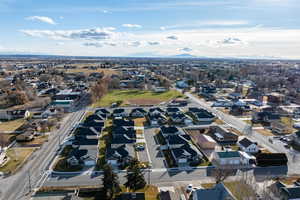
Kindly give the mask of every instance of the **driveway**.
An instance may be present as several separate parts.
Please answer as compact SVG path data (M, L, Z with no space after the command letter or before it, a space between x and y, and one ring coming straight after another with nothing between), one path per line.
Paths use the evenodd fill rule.
M146 143L147 141L147 146L152 164L152 168L166 168L165 164L165 160L163 155L161 151L160 150L160 146L158 142L157 143L154 137L156 129L157 128L145 128L145 132L144 132Z

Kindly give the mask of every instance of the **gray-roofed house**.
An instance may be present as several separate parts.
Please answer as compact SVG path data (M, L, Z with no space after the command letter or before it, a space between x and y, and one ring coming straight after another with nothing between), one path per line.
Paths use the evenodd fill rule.
M207 189L197 189L193 191L193 200L235 200L235 198L231 193L225 186L223 183L218 183L220 184L216 184L213 188Z

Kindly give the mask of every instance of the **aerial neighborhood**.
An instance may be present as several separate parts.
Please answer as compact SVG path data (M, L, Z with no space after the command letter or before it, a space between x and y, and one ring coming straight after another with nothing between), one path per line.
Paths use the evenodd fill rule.
M64 57L60 59L44 57L37 59L33 57L17 58L2 57L0 61L0 169L1 181L12 182L15 175L25 176L21 183L32 200L57 199L108 199L213 200L275 199L284 200L300 199L300 143L300 72L299 63L295 61L236 60L224 59L217 60L203 59L145 59L141 58L105 59L70 58ZM17 196L6 196L13 200Z

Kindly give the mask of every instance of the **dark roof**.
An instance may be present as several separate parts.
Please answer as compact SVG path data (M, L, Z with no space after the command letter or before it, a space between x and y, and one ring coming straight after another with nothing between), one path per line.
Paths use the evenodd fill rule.
M196 116L199 118L212 118L216 117L212 114L206 111L202 111L204 112L200 112L196 113Z
M184 145L179 148L175 148L170 150L174 153L175 158L185 157L186 156L190 157L188 156L194 157L201 154L198 153L200 152L198 152L189 145Z
M132 109L131 113L136 112L137 111L142 113L146 113L146 111L142 108L135 108L133 109Z
M287 165L288 159L285 153L261 153L257 155L256 156L256 161L258 166L276 166Z
M89 115L85 120L85 122L92 121L92 120L96 120L103 121L105 118L105 116L103 116L100 114L91 114L93 115Z
M214 188L208 189L198 189L194 192L197 193L198 200L202 199L213 200L224 200L231 196L225 187L222 183L218 183Z
M119 109L114 109L113 112L115 114L124 113L125 111L125 109L121 108L117 108Z
M226 151L224 152L217 152L218 156L221 158L229 158L236 157L240 157L240 155L238 151Z
M174 134L178 132L179 131L177 127L173 126L163 126L160 128L162 133L169 134Z
M96 113L105 114L109 114L110 113L107 109L103 108L99 109L98 109L94 112Z
M287 194L289 199L296 199L300 198L300 187L292 187L290 188L284 187L280 189L282 190L280 191L282 191Z
M113 137L111 140L111 144L128 144L133 143L137 140L135 138L131 138L124 134L125 135L118 135L117 137Z
M177 119L176 118L182 119L186 118L186 115L182 113L173 113L173 115L172 113L170 117L173 119Z
M165 139L170 145L181 144L188 144L188 140L190 139L181 135L170 135L165 138Z
M127 149L126 150L126 145L123 145L117 148L107 148L106 155L106 159L111 158L124 158L130 155L129 154L129 153Z
M196 113L201 112L207 111L206 110L196 107L189 107L188 110L190 112Z
M114 119L113 121L113 125L116 126L134 126L134 121L132 120L118 119Z
M135 193L127 192L125 193L124 193L120 195L115 199L117 200L145 200L145 194L143 193Z
M149 112L151 112L157 111L163 113L164 112L161 108L157 107L153 108L151 108L150 107Z
M96 130L91 129L93 128L88 127L78 127L74 132L75 135L97 135L100 133Z
M247 148L249 146L253 144L255 144L247 138L243 138L243 139L239 141L239 144L243 145L242 146Z
M180 109L176 107L168 107L166 110L166 112L180 112Z

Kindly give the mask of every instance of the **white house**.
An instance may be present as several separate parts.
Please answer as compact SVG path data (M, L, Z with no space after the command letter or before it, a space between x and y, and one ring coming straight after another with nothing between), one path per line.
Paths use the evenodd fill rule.
M231 165L229 166L240 165L241 163L241 157L239 152L237 151L223 151L221 152L214 152L212 156L213 156L212 159L213 163L220 166L226 166Z
M257 153L259 151L259 147L258 147L257 143L251 141L245 137L246 138L244 138L238 142L238 144L241 150L248 153Z

